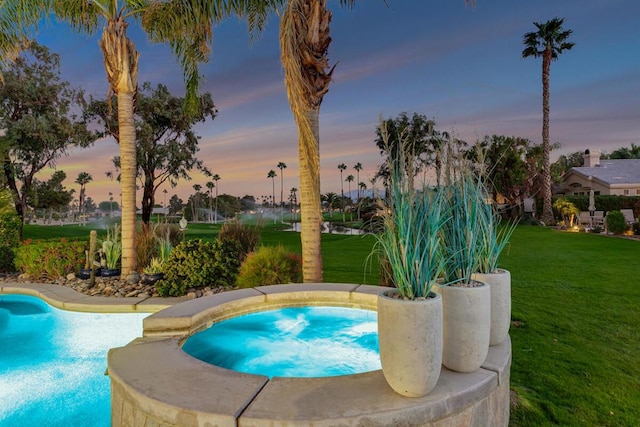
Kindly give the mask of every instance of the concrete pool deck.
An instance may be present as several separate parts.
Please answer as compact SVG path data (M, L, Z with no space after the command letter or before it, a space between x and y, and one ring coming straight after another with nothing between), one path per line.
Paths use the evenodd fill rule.
M509 382L511 359L511 344L509 339L503 344L492 347L482 367L473 373L463 374L443 369L436 388L424 398L406 398L395 393L387 384L381 370L355 375L320 378L273 378L236 372L201 362L182 351L181 346L187 337L215 322L244 313L274 308L305 305L331 305L375 309L377 305L377 295L386 288L374 286L342 284L298 284L263 287L227 292L191 300L184 298L131 298L91 297L62 286L39 284L17 284L5 283L0 285L0 293L33 295L41 298L53 306L67 310L105 312L156 312L143 321L144 335L126 346L110 350L108 360L111 382L112 426L228 426L232 427L357 426L447 426L476 425L507 426L509 419Z

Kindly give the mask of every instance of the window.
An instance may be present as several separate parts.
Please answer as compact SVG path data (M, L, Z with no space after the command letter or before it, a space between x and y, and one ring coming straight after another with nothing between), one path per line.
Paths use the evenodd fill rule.
M624 195L627 196L629 195L629 189L624 189L623 192Z

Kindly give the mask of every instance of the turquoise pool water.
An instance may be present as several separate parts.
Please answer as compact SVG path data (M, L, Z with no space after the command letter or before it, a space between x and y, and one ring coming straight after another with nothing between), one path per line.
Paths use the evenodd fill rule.
M368 310L334 307L299 307L266 311L239 316L216 324L190 337L182 347L185 352L203 361L232 370L274 377L318 377L353 374L381 369L377 333L377 312Z
M142 320L149 313L115 314L99 314L70 312L54 308L35 297L16 295L0 295L0 426L17 426L21 427L38 426L74 426L89 427L110 425L110 382L105 373L107 366L107 352L109 348L121 346L142 335Z

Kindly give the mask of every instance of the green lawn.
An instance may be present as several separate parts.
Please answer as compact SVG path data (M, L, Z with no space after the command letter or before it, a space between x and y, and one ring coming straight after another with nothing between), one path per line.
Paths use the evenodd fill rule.
M581 233L566 233L540 227L520 226L513 235L511 244L501 261L512 274L512 328L513 360L511 374L511 387L517 394L518 405L512 410L511 425L520 426L563 425L574 426L640 426L640 241L636 241ZM378 283L377 265L369 271L364 266L374 241L373 237L323 235L324 278L326 282ZM263 228L262 243L268 245L282 244L294 251L300 252L299 234L277 231L278 224L269 223ZM25 238L73 236L73 229L88 237L88 228L26 226ZM190 224L187 238L214 239L219 229L219 225Z

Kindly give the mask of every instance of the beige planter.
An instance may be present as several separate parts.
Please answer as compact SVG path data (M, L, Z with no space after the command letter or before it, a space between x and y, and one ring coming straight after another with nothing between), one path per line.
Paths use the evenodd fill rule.
M498 345L504 342L508 334L511 321L511 278L509 270L499 269L494 273L489 273L485 274L481 273L474 274L473 279L489 284L491 291L491 319L490 346Z
M443 304L443 365L449 369L459 372L472 372L478 369L484 361L488 353L490 336L491 314L490 310L491 304L490 285L485 284L476 287L446 286L441 289Z
M442 360L443 337L442 332L442 319L443 313L441 296L434 294L434 298L415 301L404 300L390 297L397 293L397 289L386 292L378 297L378 331L381 363L384 376L387 382L394 391L401 395L409 397L419 397L427 395L436 385L440 375Z

